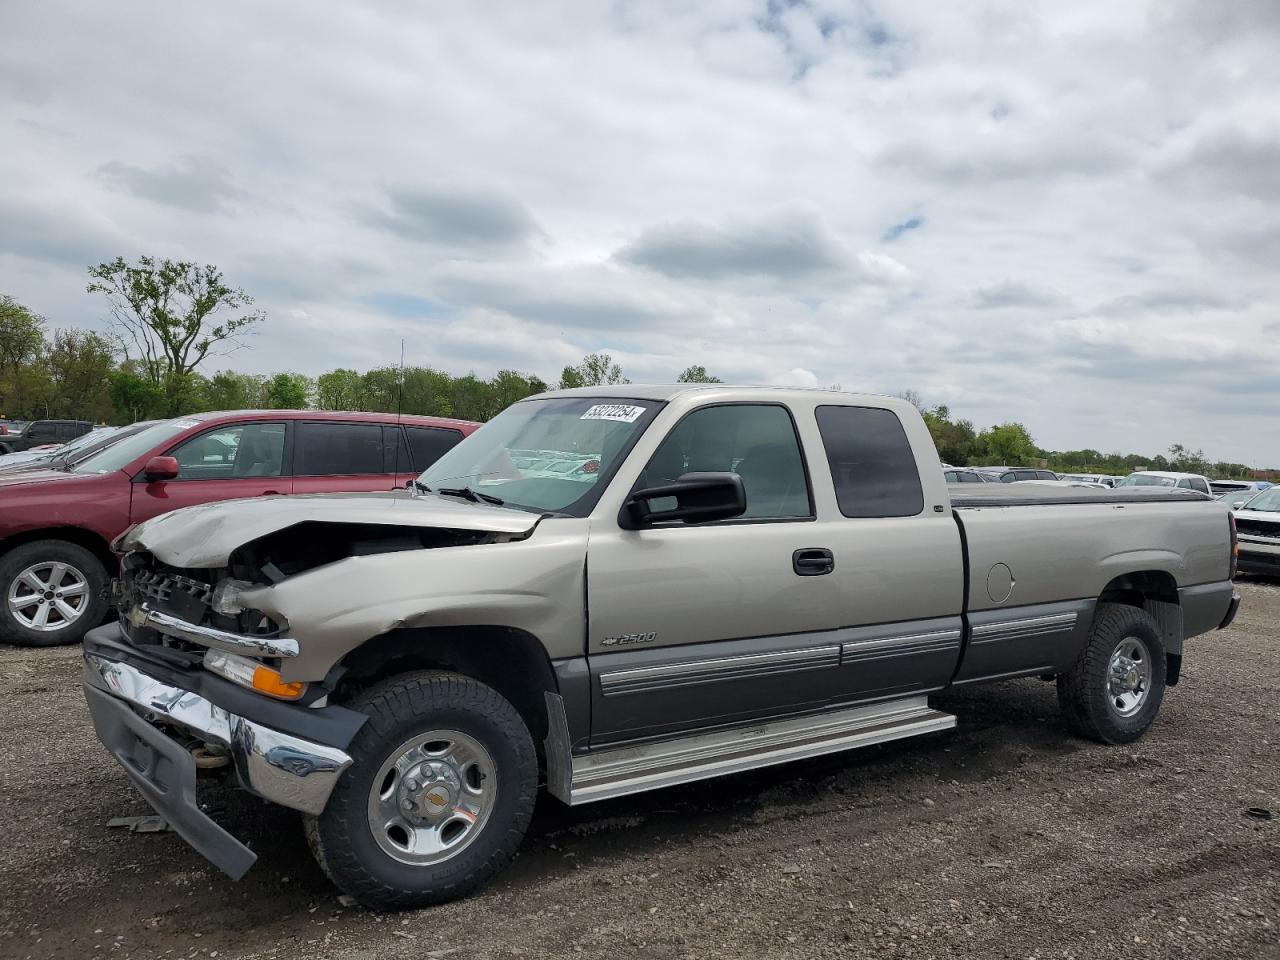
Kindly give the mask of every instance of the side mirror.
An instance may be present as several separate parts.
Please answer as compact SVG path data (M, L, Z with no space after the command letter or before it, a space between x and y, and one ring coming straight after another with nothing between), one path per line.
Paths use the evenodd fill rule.
M155 456L148 460L143 471L145 477L148 482L154 482L172 480L178 478L180 470L178 461L174 457L164 456Z
M672 484L642 489L633 493L624 505L619 518L619 525L624 529L634 530L660 523L678 521L690 524L703 523L733 518L742 515L746 509L746 496L741 476L731 472L695 472L685 474ZM675 499L675 507L658 510L653 509L654 500Z

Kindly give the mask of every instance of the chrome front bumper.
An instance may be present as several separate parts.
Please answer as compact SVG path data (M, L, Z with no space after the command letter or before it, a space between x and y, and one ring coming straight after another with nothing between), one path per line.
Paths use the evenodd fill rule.
M175 637L225 652L244 655L289 658L298 656L299 648L296 640L288 637L263 637L242 635L186 621L165 612L152 609L144 603L121 611L132 626L152 629L166 635Z
M86 652L84 676L85 684L133 707L153 729L165 731L176 730L228 748L240 780L245 787L265 799L312 815L322 812L338 779L353 760L341 749L311 742L270 728L231 713L195 693L159 681L131 665Z

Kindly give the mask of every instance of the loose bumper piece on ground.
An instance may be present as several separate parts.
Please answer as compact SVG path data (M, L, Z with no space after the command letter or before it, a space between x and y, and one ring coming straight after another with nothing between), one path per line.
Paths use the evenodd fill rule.
M229 749L239 779L245 787L267 800L308 813L321 813L338 778L352 761L344 751L289 735L231 713L195 693L162 682L131 665L86 652L84 675L85 691L97 735L126 770L145 799L183 838L213 863L236 879L247 871L257 857L205 815L196 802L196 763L191 751L192 741L215 743Z

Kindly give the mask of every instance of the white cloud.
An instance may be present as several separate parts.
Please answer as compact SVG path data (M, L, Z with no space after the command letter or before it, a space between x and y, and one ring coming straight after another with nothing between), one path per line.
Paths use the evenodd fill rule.
M1280 464L1280 441L1268 414L1276 405L1280 168L1280 17L1275 3L1116 3L943 5L916 0L640 2L338 7L319 17L310 3L94 6L54 0L5 9L5 34L22 39L0 55L0 288L63 325L100 325L104 308L84 291L86 265L142 252L212 262L256 297L271 319L235 364L257 371L394 363L404 336L410 360L484 373L511 366L551 378L587 350L610 349L633 380L668 380L691 362L727 379L918 391L980 424L1021 418L1044 445L1154 450L1178 441L1222 457Z

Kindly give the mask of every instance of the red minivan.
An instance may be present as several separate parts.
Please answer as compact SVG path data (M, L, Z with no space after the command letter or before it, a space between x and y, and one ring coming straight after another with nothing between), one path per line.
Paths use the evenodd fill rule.
M0 475L0 639L21 645L44 646L77 642L104 617L110 602L107 589L116 563L108 545L129 526L170 510L217 500L278 494L391 490L402 486L480 425L472 422L391 414L272 410L196 414L155 424L66 469Z

